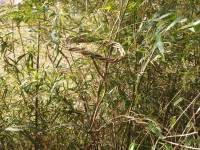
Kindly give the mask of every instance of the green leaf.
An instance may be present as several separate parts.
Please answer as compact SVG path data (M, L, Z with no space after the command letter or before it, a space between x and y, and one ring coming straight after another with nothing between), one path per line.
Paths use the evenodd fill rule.
M110 5L108 5L104 7L101 9L109 11L112 10L112 6Z
M138 3L134 2L130 2L129 7L128 5L128 10L131 11L132 11L136 8L136 4Z
M179 22L182 20L182 17L179 17L173 21L165 30L166 33L168 30L169 30Z
M5 129L5 131L16 132L22 131L22 129L14 127L9 127Z
M190 28L196 26L200 24L200 20L197 20L197 21L190 23L189 24L184 26L180 28L180 30Z
M153 19L153 21L159 21L173 14L171 13L167 13L163 15L158 18Z
M135 150L136 146L136 144L135 143L131 143L129 147L129 150Z
M174 106L177 106L182 100L183 102L183 98L181 97L179 98L174 102Z
M176 123L176 116L174 116L170 118L170 127L173 127Z
M149 131L150 131L155 134L155 135L159 137L162 136L161 132L161 128L154 122L150 122L148 125L148 127Z
M195 32L195 29L192 27L188 29L191 30L189 31Z
M156 37L156 46L159 50L159 52L163 55L165 50L164 47L164 45L161 39L161 35L159 34L157 34Z

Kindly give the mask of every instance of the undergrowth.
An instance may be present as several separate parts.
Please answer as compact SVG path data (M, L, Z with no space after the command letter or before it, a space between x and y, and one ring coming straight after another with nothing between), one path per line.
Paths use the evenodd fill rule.
M0 4L0 67L0 149L10 150L15 149L59 149L100 149L159 150L200 149L200 140L199 136L200 128L200 48L200 4L198 0L157 0L153 1L149 0L69 0L65 1L59 0L26 0L17 5L9 4Z

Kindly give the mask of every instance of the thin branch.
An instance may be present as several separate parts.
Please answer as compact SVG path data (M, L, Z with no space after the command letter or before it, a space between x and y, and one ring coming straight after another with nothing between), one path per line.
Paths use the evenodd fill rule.
M200 148L190 147L192 146L187 146L177 143L165 140L162 140L165 142L173 145L178 146L182 148L184 148L194 150L200 150Z
M166 136L161 139L173 138L180 137L185 137L193 135L198 134L198 132L191 132L193 133L183 134L170 136Z

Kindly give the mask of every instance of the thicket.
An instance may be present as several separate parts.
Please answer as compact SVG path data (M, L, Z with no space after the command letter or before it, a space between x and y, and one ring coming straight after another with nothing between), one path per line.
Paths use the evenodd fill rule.
M74 0L26 0L17 5L0 4L0 117L0 149L10 150L19 149L50 149L54 150L75 149L100 149L161 150L200 149L200 27L200 0L195 0Z

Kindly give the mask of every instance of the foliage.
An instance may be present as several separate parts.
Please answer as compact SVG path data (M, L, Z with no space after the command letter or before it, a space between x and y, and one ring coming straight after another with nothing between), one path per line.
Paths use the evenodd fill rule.
M199 114L200 110L200 31L200 2L196 0L169 0L165 1L161 0L152 1L148 0L64 0L26 0L17 5L0 4L0 49L1 55L0 60L1 66L0 73L0 118L0 149L121 149L140 150L159 149L199 149L200 145L199 130L200 118ZM115 41L123 46L126 53L126 58L118 62L111 63L95 59L95 57L85 57L68 50L73 48L88 49L98 57L98 53L108 58L117 55L109 45L104 45L105 41Z

